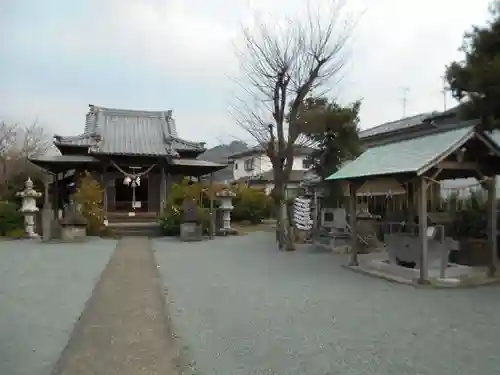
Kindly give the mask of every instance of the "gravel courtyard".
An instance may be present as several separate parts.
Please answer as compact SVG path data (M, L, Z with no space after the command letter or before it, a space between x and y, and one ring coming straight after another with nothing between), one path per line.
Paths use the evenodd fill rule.
M82 244L43 244L24 241L0 242L0 375L49 375L55 363L67 343L75 322L81 314L85 304L116 246L116 241L94 239Z
M244 237L221 238L203 243L181 243L170 240L154 240L154 246L164 285L167 290L168 307L179 342L187 358L193 361L194 373L205 375L293 374L324 375L328 374L427 375L476 374L491 375L500 373L500 288L495 286L457 290L416 289L410 286L395 284L355 273L340 267L342 256L330 254L312 254L303 249L294 253L283 253L275 250L272 233L255 233Z

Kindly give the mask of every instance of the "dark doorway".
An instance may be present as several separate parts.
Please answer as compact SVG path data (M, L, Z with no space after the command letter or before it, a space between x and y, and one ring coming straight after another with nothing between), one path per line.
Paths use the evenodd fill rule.
M125 211L129 212L135 210L132 206L133 200L133 189L131 186L123 184L123 178L117 178L115 181L115 206L118 211ZM140 186L135 187L135 198L136 206L135 211L147 211L148 207L148 179L145 177L141 177L140 182Z

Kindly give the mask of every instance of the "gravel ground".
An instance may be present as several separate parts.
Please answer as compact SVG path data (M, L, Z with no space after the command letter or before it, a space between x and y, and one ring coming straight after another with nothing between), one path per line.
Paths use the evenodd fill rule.
M50 373L62 350L67 343L75 322L81 314L85 304L91 295L93 288L116 246L116 241L93 239L88 242L80 244L38 244L27 241L0 242L0 375L45 375Z
M121 240L95 288L80 319L76 325L68 345L56 367L53 375L164 375L176 373L177 353L165 314L165 306L159 274L149 240L145 237L126 237Z
M500 287L491 286L472 289L456 289L450 290L422 289L387 282L341 268L342 256L322 253L310 253L303 249L294 253L277 252L273 242L273 233L256 233L242 237L219 238L211 242L181 243L170 240L156 240L154 245L164 284L168 291L168 311L172 318L174 328L186 355L193 361L196 374L246 375L251 374L312 374L443 375L472 374L491 375L500 373Z

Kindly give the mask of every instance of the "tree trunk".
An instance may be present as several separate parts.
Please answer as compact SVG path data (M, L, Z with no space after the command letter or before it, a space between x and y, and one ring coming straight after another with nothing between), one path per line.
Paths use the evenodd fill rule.
M285 194L284 183L283 186L275 186L275 202L277 202L277 218L276 229L277 227L276 235L278 246L280 250L291 251L295 250L293 239L293 233L291 220L290 220L288 211L287 202L285 198Z

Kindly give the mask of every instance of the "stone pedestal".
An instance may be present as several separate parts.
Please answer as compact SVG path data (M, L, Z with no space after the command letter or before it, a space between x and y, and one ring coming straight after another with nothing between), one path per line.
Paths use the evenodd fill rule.
M223 234L231 234L236 232L231 227L231 212L233 209L232 200L235 196L235 193L228 189L224 189L216 194L216 196L220 203L219 209L222 213L222 225L216 232Z
M42 194L34 190L32 181L29 177L25 184L25 189L21 192L17 193L17 196L22 198L22 206L20 211L24 216L25 229L25 233L28 238L37 238L39 237L37 233L35 233L35 215L39 210L36 205L36 199L41 197Z
M181 223L180 228L180 237L182 241L190 242L191 241L199 241L203 240L202 225L195 222L184 222L186 223Z
M72 202L70 202L67 212L64 218L60 221L61 229L61 240L69 242L78 242L86 240L87 228L87 220L83 216L76 208Z
M52 236L52 232L54 217L53 211L49 208L43 208L42 213L42 230L43 240L46 241L50 240Z
M71 242L80 242L85 240L86 238L86 226L78 226L70 225L66 226L62 225L61 232L61 239L62 241Z

